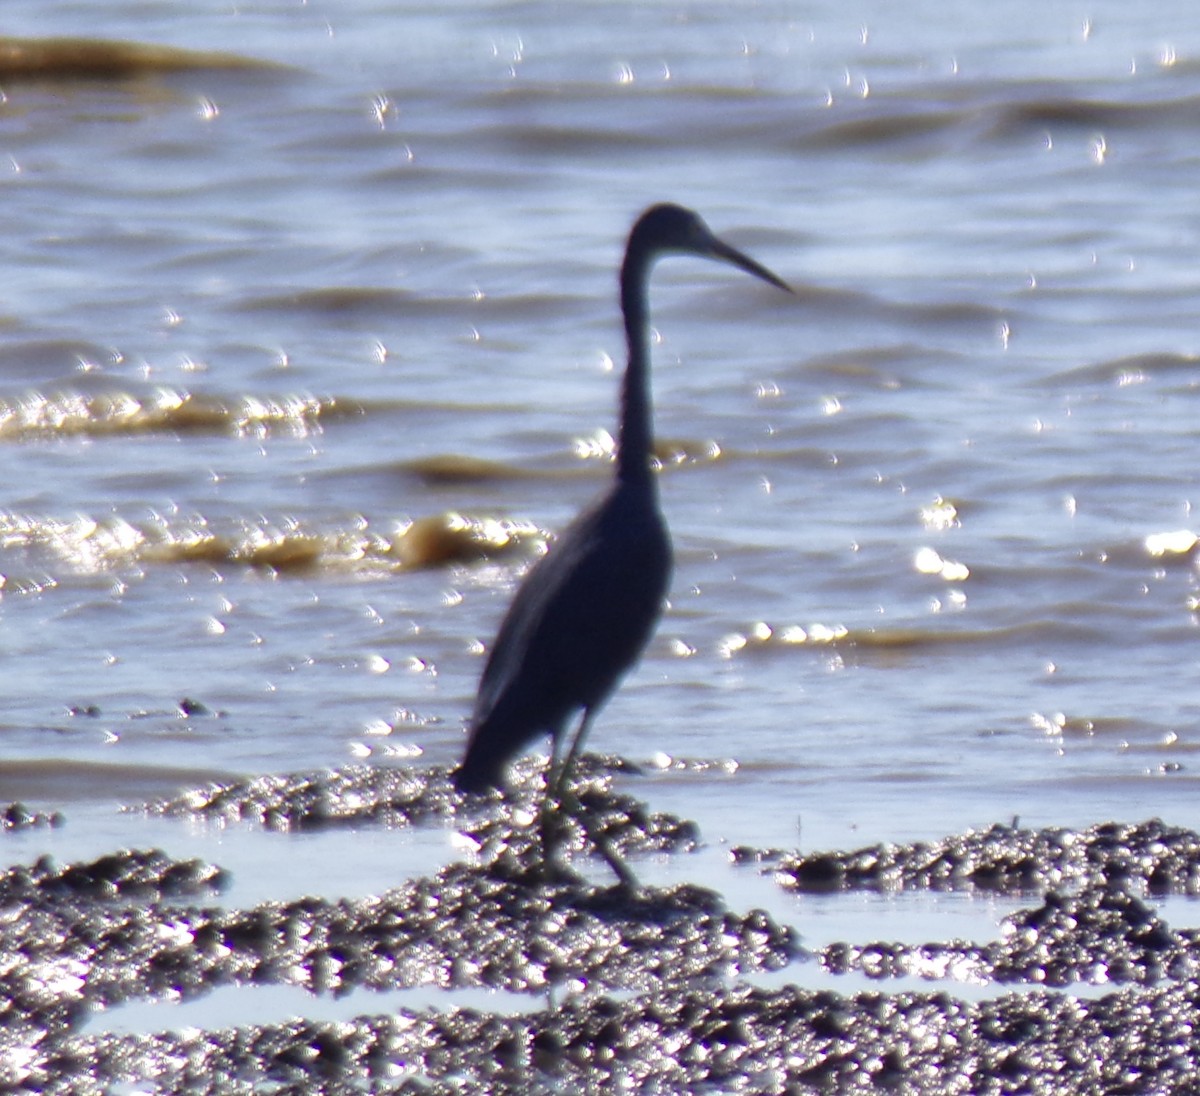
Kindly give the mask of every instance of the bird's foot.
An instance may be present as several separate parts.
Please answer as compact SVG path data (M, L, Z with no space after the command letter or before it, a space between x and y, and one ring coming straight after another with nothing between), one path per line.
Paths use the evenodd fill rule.
M546 826L549 817L553 816L552 825L559 828L555 833L555 838L561 835L567 817L573 818L582 829L587 839L615 873L622 889L632 892L638 890L639 886L637 879L614 848L606 835L593 827L586 809L572 790L564 785L560 789L558 798L562 813L549 804L544 806L542 817L544 849L548 858L556 847L553 843L546 843L549 836Z
M595 830L589 822L581 806L576 816L588 839L616 875L622 889L633 892L639 889L639 884L634 874L614 848L606 835Z
M539 882L552 885L558 884L574 887L583 885L586 881L579 873L555 856L544 856L540 866Z
M568 820L560 811L557 804L547 802L542 805L538 820L541 845L544 859L547 863L555 859L560 849L564 844L568 836Z
M608 843L606 839L601 838L600 840L593 839L593 843L616 875L621 888L630 892L635 892L639 889L640 885L636 877L623 860Z

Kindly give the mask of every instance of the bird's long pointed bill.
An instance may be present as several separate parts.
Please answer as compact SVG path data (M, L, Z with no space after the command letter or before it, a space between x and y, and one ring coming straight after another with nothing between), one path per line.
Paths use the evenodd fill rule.
M722 259L767 282L789 293L794 292L789 285L769 270L733 247L714 237L711 242L711 252L714 257Z

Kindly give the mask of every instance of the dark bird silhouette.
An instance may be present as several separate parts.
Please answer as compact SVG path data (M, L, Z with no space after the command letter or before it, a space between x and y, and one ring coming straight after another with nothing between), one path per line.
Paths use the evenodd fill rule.
M726 261L782 289L790 288L770 271L714 236L696 212L663 203L644 212L630 232L620 276L620 296L629 355L622 388L615 480L605 494L572 522L522 582L500 627L483 672L471 721L468 748L453 781L462 792L478 792L501 785L507 762L541 734L551 735L552 753L543 808L543 839L548 842L544 819L551 804L578 809L567 780L597 712L641 654L660 617L672 570L671 546L665 521L659 507L652 458L647 289L653 263L666 254L690 254ZM625 883L633 879L604 842L588 834ZM568 725L576 715L582 717L564 761L558 760Z

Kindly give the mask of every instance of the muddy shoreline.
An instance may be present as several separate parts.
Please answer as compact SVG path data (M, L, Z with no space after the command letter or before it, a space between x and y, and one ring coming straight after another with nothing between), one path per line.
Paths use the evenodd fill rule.
M1172 929L1149 899L1200 893L1200 834L1157 822L1105 823L1080 831L995 826L927 843L801 854L784 850L736 849L739 871L767 873L783 889L811 891L965 890L1020 898L993 941L842 940L809 951L800 924L784 924L763 910L738 909L713 891L688 883L630 891L581 878L542 879L530 819L540 785L536 766L524 763L512 794L465 806L439 769L351 768L214 785L127 810L221 826L260 826L297 833L330 827L456 826L470 854L436 872L366 898L315 897L230 909L215 900L229 877L220 865L143 850L118 850L89 862L59 865L47 856L0 872L0 1091L83 1093L130 1085L138 1092L462 1091L805 1092L1193 1092L1200 1089L1200 931ZM87 1017L128 1003L195 999L223 986L298 986L314 994L341 995L364 989L489 987L528 997L530 1008L513 1013L454 1007L382 1012L342 1022L302 1021L133 1035L85 1033ZM655 813L628 792L637 769L621 759L592 757L580 793L599 829L636 864L639 851L685 858L702 838L690 821ZM878 990L841 993L782 985L791 964L869 977ZM67 816L12 804L0 810L0 834L71 823ZM991 991L970 1001L945 990L948 978ZM888 989L897 977L937 980L930 992ZM583 840L575 834L571 854L583 858ZM754 981L774 971L774 989Z

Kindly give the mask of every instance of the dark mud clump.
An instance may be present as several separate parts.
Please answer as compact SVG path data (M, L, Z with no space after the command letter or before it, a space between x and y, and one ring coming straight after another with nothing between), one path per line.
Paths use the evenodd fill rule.
M1135 824L1105 823L1081 832L1057 828L1036 830L1000 825L947 837L936 843L880 844L845 853L788 854L777 851L736 850L735 856L773 864L780 885L811 892L843 890L977 890L1009 894L1034 893L1052 888L1102 884L1140 886L1155 894L1200 894L1200 837L1192 831L1165 825L1157 819Z
M350 769L213 786L144 808L156 814L301 831L333 825L409 825L455 818L475 855L378 895L354 899L323 896L230 909L212 900L227 878L217 865L121 850L87 863L59 866L47 858L0 873L0 1092L456 1092L1183 1092L1200 1091L1196 1030L1200 1030L1199 933L1172 929L1149 902L1154 893L1194 893L1200 867L1200 836L1154 822L1045 832L999 826L926 844L804 855L741 850L738 859L763 865L787 889L997 888L1030 899L1002 923L998 940L907 945L849 940L807 953L796 930L760 910L735 911L716 893L691 884L629 889L541 871L533 817L541 783L535 765L520 768L514 791L467 808L440 771ZM335 1023L310 1020L141 1035L85 1034L89 1015L133 1001L176 1001L239 985L288 985L325 995L417 987L446 992L484 986L522 996L528 1007L410 1009ZM616 760L589 758L579 791L595 823L622 850L682 854L699 841L692 823L658 814L612 787L615 774L635 771ZM997 987L991 999L966 1001L946 992L889 992L889 979L903 975ZM798 978L856 973L878 980L878 992L766 987L794 966ZM1044 986L1103 985L1108 992L1079 997ZM580 834L567 834L572 857L585 847Z
M198 817L222 825L250 822L277 831L308 832L340 827L379 825L390 827L458 820L463 811L463 799L450 788L445 769L351 766L340 769L298 774L271 775L230 783L216 783L135 809L167 817ZM698 845L699 834L693 823L650 812L634 797L617 793L612 786L615 775L636 775L638 767L620 758L590 755L581 759L579 797L588 811L593 828L621 852L684 852ZM532 829L517 823L522 815L529 819L536 812L543 785L540 765L527 759L515 765L511 792L491 791L469 817L468 835L476 840L483 860L499 858L528 860L535 850L531 849ZM585 844L577 827L567 836L575 852Z
M1200 976L1200 931L1172 929L1135 895L1102 887L1090 887L1079 894L1048 893L1040 905L1007 916L1001 924L1001 940L980 945L961 941L933 942L917 946L895 943L831 944L818 953L824 968L837 975L855 971L880 979L910 975L997 984L1026 983L1063 988L1077 983L1154 985L1166 979L1187 980Z
M0 831L9 832L38 828L51 828L61 824L62 818L59 812L43 812L31 809L18 801L5 806L0 806Z
M769 991L738 987L723 992L677 989L649 999L576 1001L543 1013L514 1017L457 1009L366 1017L343 1023L292 1022L263 1027L72 1040L50 1063L63 1079L56 1092L93 1092L114 1078L136 1077L167 1092L327 1091L422 1092L871 1093L1190 1093L1200 1090L1193 1034L1200 988L1193 983L1134 997L1116 994L1091 1002L1043 992L968 1004L944 994L839 994L791 988Z

